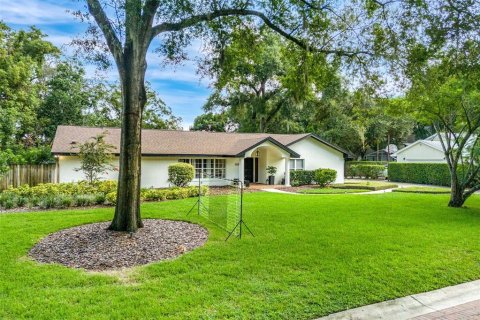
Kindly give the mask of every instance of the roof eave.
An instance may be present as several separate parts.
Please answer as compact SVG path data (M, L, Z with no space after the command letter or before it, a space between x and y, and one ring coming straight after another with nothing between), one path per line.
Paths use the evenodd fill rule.
M294 141L286 145L289 146L298 142L304 139L311 137L324 144L342 153L346 156L351 156L351 154L349 152L342 148L334 144L327 141L326 141L319 136L313 133L311 133Z
M268 137L264 139L263 139L256 143L243 150L236 155L238 157L244 157L247 151L252 149L268 141L272 143L278 147L289 153L291 158L299 158L300 154L297 153L291 149L287 147L287 145L282 144L273 138L272 137Z

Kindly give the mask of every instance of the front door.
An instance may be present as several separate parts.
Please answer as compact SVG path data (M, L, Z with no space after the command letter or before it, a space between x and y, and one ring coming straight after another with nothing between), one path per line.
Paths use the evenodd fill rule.
M250 182L254 182L254 162L253 158L245 158L244 161L244 179L249 181Z

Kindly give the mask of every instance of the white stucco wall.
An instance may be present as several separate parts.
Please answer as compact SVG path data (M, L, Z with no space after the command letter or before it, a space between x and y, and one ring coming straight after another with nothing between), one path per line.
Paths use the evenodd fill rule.
M443 151L438 150L422 143L417 143L417 144L406 149L400 150L396 153L397 157L397 162L403 162L401 163L410 162L421 162L438 163L442 163L446 162L445 157Z
M311 137L309 137L289 146L289 148L298 153L301 159L305 159L305 170L313 170L321 168L327 168L337 170L337 176L336 183L344 183L344 157L342 153L322 143Z
M58 158L59 168L59 182L75 182L85 180L85 177L82 171L76 171L81 165L79 158L75 156L61 156ZM110 171L102 177L102 179L109 180L114 180L118 179L118 159L115 159L112 163L116 170Z
M169 187L170 185L168 181L168 166L174 163L177 163L180 158L150 157L142 157L142 172L141 183L143 188L160 188ZM73 182L85 180L85 177L82 171L77 171L81 164L79 158L75 156L61 156L58 158L59 166L59 182ZM226 179L238 179L239 175L239 158L224 158L226 161ZM102 179L107 180L118 180L118 158L111 163L117 170L110 171L103 176ZM213 179L209 182L213 185L222 185L228 183L221 179ZM198 184L198 179L193 179L192 185Z

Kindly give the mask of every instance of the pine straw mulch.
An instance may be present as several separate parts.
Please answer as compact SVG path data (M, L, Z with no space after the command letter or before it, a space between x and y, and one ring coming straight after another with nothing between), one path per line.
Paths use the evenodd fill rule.
M125 232L118 232L106 230L110 223L106 222L84 225L62 230L45 237L30 250L29 256L38 262L47 263L58 263L73 268L81 268L94 271L114 270L136 266L167 259L171 259L203 245L208 237L208 231L199 225L181 221L153 219L144 219L144 228L140 228L137 232L131 235Z

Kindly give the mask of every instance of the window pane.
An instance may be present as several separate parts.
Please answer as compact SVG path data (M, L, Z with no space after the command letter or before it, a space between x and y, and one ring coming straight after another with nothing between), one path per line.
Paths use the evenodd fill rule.
M215 159L215 167L218 168L225 168L225 159Z
M294 159L290 159L289 162L290 169L293 170L295 169L295 161Z
M298 169L303 170L304 168L304 159L297 159L296 162L296 167L297 171Z

